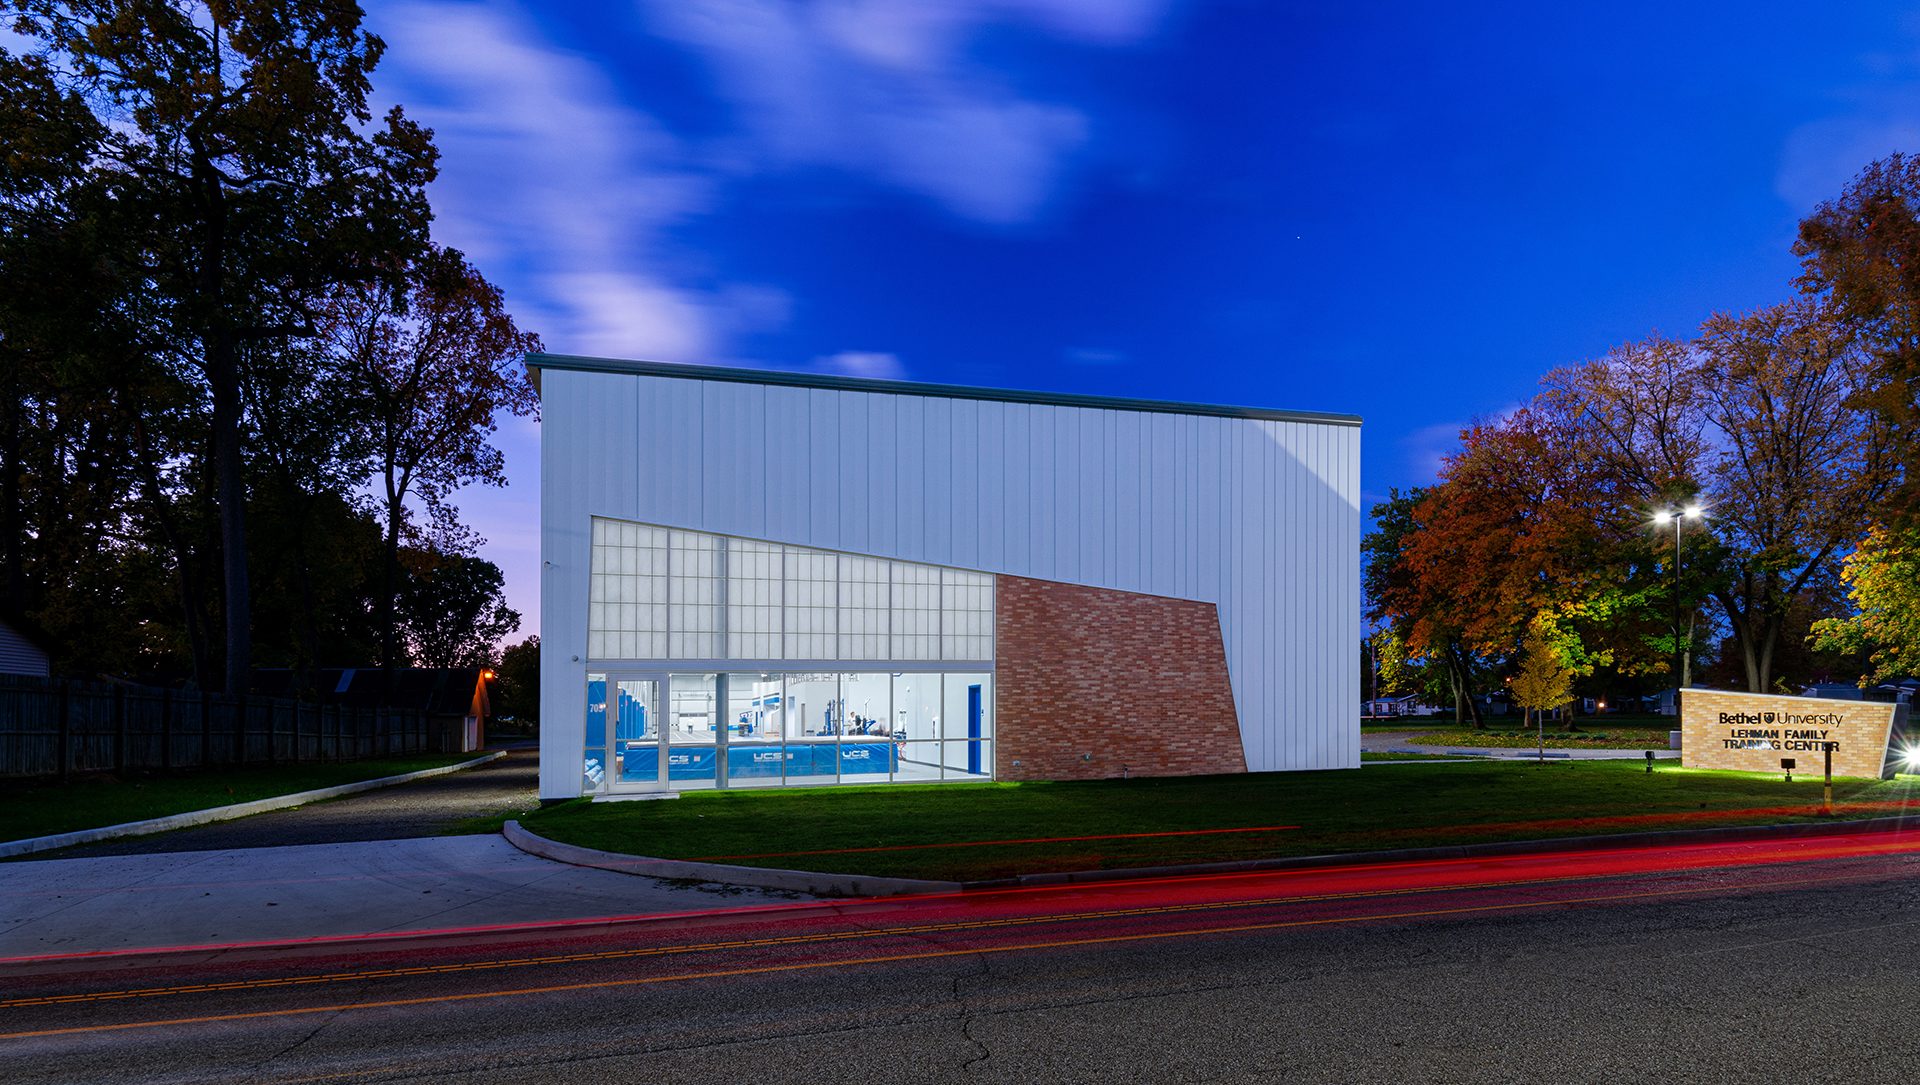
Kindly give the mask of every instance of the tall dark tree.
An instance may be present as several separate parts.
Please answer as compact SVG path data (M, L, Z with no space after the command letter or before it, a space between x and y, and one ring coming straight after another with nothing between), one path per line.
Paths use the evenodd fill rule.
M1828 299L1875 361L1871 379L1858 390L1855 402L1876 411L1888 426L1903 478L1888 499L1889 511L1908 521L1920 520L1920 158L1898 153L1867 165L1836 198L1822 203L1801 223L1794 251L1802 260L1801 289Z
M349 374L363 393L363 433L380 496L386 543L385 579L380 601L381 660L390 667L401 657L395 602L401 579L400 547L412 521L411 501L423 507L436 535L446 538L453 527L448 499L454 490L469 484L504 485L504 456L490 441L499 414L530 415L537 411L537 398L524 369L525 354L540 349L539 337L517 329L499 292L455 250L436 248L410 267L401 286L377 285L341 293L329 316L330 337Z
M368 107L369 77L385 46L360 28L362 12L353 0L9 0L13 30L34 40L57 88L84 101L103 126L87 167L106 191L118 249L136 261L144 309L206 397L214 497L218 505L227 689L245 689L251 669L251 599L247 543L246 429L243 397L251 367L276 365L283 352L261 348L311 331L314 300L343 283L370 281L403 265L424 246L429 213L424 188L436 169L430 136L395 108L376 124Z
M358 488L366 478L367 460L355 420L364 398L348 372L325 351L304 343L291 346L277 364L251 366L244 387L247 412L254 433L253 490L257 511L255 553L266 559L269 573L285 577L278 594L291 604L279 625L288 632L289 661L304 687L328 645L340 646L338 626L349 617L322 602L322 596L337 597L344 578L352 589L371 589L373 578L350 568L326 568L360 541L356 525L364 499ZM369 574L380 554L376 545L363 554ZM335 628L330 635L321 629L323 610ZM364 656L336 656L338 662L363 662Z
M495 664L499 641L519 627L520 615L505 604L503 574L497 565L478 557L410 549L402 554L405 577L396 607L408 653L414 663L428 668Z
M497 671L498 680L493 705L496 715L514 718L517 722L538 724L539 716L540 686L539 676L540 660L540 639L537 634L502 650Z

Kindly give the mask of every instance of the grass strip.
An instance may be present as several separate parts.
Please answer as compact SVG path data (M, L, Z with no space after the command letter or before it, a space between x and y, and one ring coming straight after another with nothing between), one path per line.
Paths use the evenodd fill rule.
M1683 769L1664 762L1653 774L1636 762L1557 762L1412 764L1393 769L1076 782L915 785L692 792L673 802L557 804L523 818L529 830L552 839L613 852L682 859L728 855L735 864L961 881L1043 872L1181 864L1626 832L1823 820L1820 779ZM1920 776L1885 781L1835 781L1836 819L1920 812ZM1299 825L1284 833L1197 833L1193 830ZM1019 841L958 849L940 844Z
M1668 730L1651 731L1637 728L1611 729L1591 728L1580 732L1547 731L1544 743L1546 749L1592 749L1665 750L1669 748ZM1407 740L1409 744L1419 746L1485 748L1535 748L1539 746L1539 732L1528 729L1491 727L1485 730L1451 729L1423 733Z
M338 763L310 763L224 768L168 774L92 774L71 779L68 783L10 782L0 793L0 841L24 839L149 819L462 763L480 755L467 753L407 756Z

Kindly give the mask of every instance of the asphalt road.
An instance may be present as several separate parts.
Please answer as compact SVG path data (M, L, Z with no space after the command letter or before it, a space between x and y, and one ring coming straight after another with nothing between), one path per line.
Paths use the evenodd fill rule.
M1171 880L832 909L798 905L509 941L444 943L349 957L280 953L151 962L55 963L0 972L0 1081L26 1082L719 1081L842 1083L911 1081L1888 1082L1910 1078L1920 915L1920 837L1882 835L1784 843L1364 867L1324 872Z
M103 842L48 853L47 857L60 859L382 840L439 835L463 820L522 812L537 807L538 750L528 746L509 750L504 757L472 769L305 806L165 833Z

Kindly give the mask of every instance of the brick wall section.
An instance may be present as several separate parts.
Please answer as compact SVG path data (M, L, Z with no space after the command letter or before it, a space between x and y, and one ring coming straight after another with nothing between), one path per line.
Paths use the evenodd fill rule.
M1825 767L1821 741L1838 742L1833 761L1834 776L1874 778L1892 774L1895 767L1888 755L1890 739L1905 727L1907 707L1887 703L1686 689L1682 699L1682 764L1686 767L1780 773L1782 757L1795 759L1795 773L1818 777ZM1830 721L1785 720L1786 713L1798 717L1839 717ZM1728 741L1753 744L1754 748L1728 749ZM1738 714L1741 718L1723 724L1721 714Z
M1216 610L1213 604L1002 575L996 577L996 773L1003 780L1107 778L1128 775L1164 776L1246 772L1246 766Z

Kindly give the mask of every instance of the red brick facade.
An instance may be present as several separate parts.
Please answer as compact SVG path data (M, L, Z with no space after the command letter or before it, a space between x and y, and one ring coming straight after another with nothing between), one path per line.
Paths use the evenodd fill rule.
M1107 778L1125 775L1160 776L1245 772L1246 766L1215 605L1206 603L1002 575L996 577L996 773L1002 780Z

